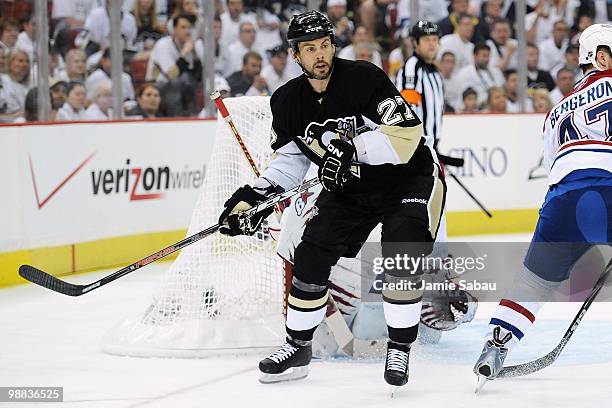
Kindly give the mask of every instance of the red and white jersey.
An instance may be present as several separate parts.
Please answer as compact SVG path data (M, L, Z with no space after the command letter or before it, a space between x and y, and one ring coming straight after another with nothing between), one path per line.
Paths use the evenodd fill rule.
M573 92L552 108L545 120L544 127L544 164L549 173L549 184L553 185L560 182L563 178L573 171L583 169L602 169L612 173L612 70L605 71L592 71L586 74L575 86Z

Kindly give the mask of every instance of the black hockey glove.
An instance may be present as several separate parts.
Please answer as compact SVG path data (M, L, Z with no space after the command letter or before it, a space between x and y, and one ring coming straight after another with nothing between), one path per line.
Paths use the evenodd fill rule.
M318 170L318 176L324 188L329 191L338 192L342 190L354 177L350 170L353 158L357 154L354 146L349 142L338 139L333 139L330 142L322 159L322 164Z
M237 190L224 204L225 208L221 214L218 223L220 227L219 232L225 235L233 236L240 235L252 235L259 230L262 223L273 211L273 207L261 211L253 215L249 218L240 217L240 213L246 211L269 198L265 195L257 192L250 185L245 185Z

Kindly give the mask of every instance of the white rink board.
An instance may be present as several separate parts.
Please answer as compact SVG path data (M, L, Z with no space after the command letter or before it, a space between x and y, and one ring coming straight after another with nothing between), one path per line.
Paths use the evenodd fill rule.
M44 246L52 246L141 233L183 229L187 226L210 158L215 127L214 121L181 121L98 123L8 127L0 128L0 159L5 197L0 202L0 225L4 226L0 239L0 252Z
M539 166L543 151L542 128L545 116L540 114L513 114L503 115L483 114L481 115L449 115L444 117L442 137L439 146L440 152L450 156L464 158L465 166L460 169L446 167L446 171L455 174L477 198L491 210L506 210L539 208L547 190L547 182L545 170ZM475 204L457 185L454 181L447 177L448 194L447 199L447 212L476 210Z

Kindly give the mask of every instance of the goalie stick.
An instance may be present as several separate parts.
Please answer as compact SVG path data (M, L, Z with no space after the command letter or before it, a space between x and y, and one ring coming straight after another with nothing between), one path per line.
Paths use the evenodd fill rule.
M25 279L31 282L56 292L71 296L81 296L139 269L200 240L211 235L219 229L219 225L216 224L203 230L146 257L138 261L92 283L83 285L69 283L41 270L29 265L22 265L19 269L19 274ZM240 214L239 218L241 223L249 223L252 215L269 208L297 194L300 194L320 183L317 178L313 178L294 188L273 196L261 203Z
M539 371L552 364L559 356L564 348L567 344L579 325L584 316L604 285L612 270L612 260L610 260L602 274L594 286L591 293L584 302L580 309L557 346L550 352L544 356L533 361L521 364L505 367L500 372L497 377L502 378L515 377L527 375Z
M354 337L331 295L329 295L327 303L328 307L325 318L328 326L340 348L349 356L353 356L355 348ZM215 90L210 95L221 115L227 124L239 145L243 154L248 162L256 177L260 176L260 172L236 126L230 114L221 97L220 92ZM276 209L280 215L281 212L277 206Z

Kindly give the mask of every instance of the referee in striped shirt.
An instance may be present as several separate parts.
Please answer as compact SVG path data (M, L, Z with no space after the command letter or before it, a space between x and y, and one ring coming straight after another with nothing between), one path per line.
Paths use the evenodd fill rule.
M402 96L413 108L418 117L422 121L425 134L434 138L434 148L437 153L437 147L442 131L442 117L444 106L443 79L434 63L439 47L439 29L437 24L427 21L419 21L412 28L410 34L412 38L414 53L404 64L397 74L396 85ZM446 242L447 237L445 212L443 213L435 243ZM434 249L436 255L441 254ZM442 159L439 157L442 165Z
M444 106L443 79L434 63L439 47L439 29L437 24L427 21L418 21L411 31L414 54L406 60L402 68L397 74L396 85L404 99L413 106L416 113L423 123L425 134L434 138L436 147L442 132L442 117Z

